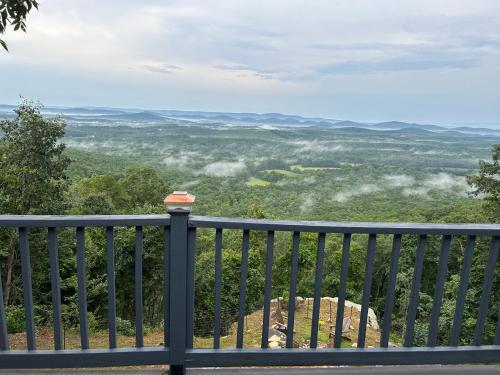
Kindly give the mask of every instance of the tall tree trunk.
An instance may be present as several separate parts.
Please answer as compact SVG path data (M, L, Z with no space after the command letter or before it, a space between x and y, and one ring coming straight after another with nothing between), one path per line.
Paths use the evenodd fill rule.
M15 237L16 236L12 235L9 242L9 253L7 263L7 273L4 291L4 306L8 306L12 284L12 277L16 248Z

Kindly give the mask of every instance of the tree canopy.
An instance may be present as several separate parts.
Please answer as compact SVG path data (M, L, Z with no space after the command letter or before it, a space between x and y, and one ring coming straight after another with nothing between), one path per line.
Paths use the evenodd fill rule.
M26 22L27 15L33 8L38 9L39 3L35 0L0 0L0 34L5 34L8 25L11 25L15 31L20 29L25 32L27 31ZM8 50L7 44L4 40L0 39L0 44L7 52Z
M66 170L71 160L64 154L65 146L61 141L65 131L65 124L63 120L56 118L44 118L40 112L40 106L25 100L15 111L16 118L12 120L5 120L0 122L0 129L4 134L0 141L0 210L6 214L63 214L63 193L66 187Z
M416 199L416 195L404 197L405 212L395 210L397 190L393 189L377 196L356 196L356 204L344 200L337 206L328 206L339 178L346 178L352 190L367 180L370 173L389 172L371 164L363 169L358 165L288 170L259 166L263 170L259 176L274 182L274 189L246 185L248 175L211 178L200 174L190 175L192 185L182 185L181 172L151 162L150 145L179 144L178 154L180 161L190 127L177 128L162 125L155 128L96 126L96 134L111 139L132 139L142 147L125 156L116 151L103 148L86 152L65 148L64 141L71 142L71 133L83 140L95 140L86 124L71 124L66 128L62 118L43 116L38 105L25 101L15 110L16 118L0 122L0 213L20 214L141 214L165 212L162 200L175 187L188 189L199 197L195 210L198 214L242 216L253 218L278 218L285 213L293 218L352 220L361 219L436 222L498 222L500 144L493 146L492 160L480 162L478 174L468 178L475 194L485 198L487 210L481 210L481 200L461 194L454 202L449 195L428 195L425 201ZM143 231L143 282L144 324L152 333L163 329L165 240L165 229L160 226L144 226ZM196 232L194 333L198 338L211 336L214 330L215 230L199 227ZM91 332L106 328L107 312L107 295L106 232L101 228L85 228L85 253L89 324ZM134 227L115 227L113 231L116 290L117 329L119 333L131 334L135 315L133 307L136 234ZM0 228L0 277L4 292L8 330L10 334L24 331L24 320L19 235L15 228ZM221 335L228 335L238 315L242 248L241 230L224 229L221 244ZM51 292L46 228L30 228L28 235L31 259L34 309L37 328L46 329L51 326ZM65 328L76 331L79 322L74 228L57 228L57 243L60 262L61 298ZM404 334L413 276L418 236L408 234L402 237L392 318L391 340L397 342ZM439 264L442 251L442 238L430 234L426 240L424 269L421 283L419 308L415 323L415 345L425 345L434 298ZM457 292L465 259L468 237L453 236L447 266L439 324L438 344L447 344L453 323ZM465 303L460 342L468 345L474 335L478 305L483 289L485 269L491 249L491 238L479 236L475 242ZM245 313L250 314L262 308L267 260L267 232L251 230L249 240ZM380 318L384 316L393 240L392 236L380 234L377 238L371 294L369 305ZM277 231L274 237L272 268L272 297L289 297L293 241L293 233ZM310 298L314 294L318 236L314 233L300 233L296 295ZM350 245L346 299L358 303L362 301L368 234L353 234ZM339 289L344 237L339 233L328 233L325 237L322 296L336 296ZM485 328L484 343L492 343L495 337L500 305L498 263ZM313 183L324 189L317 214L308 211L291 216L290 212L303 205L304 185L310 189ZM208 141L197 136L195 144L215 148L213 140L228 142L221 160L231 148L243 149L248 140L240 144L222 137ZM401 169L405 174L390 171L393 179L404 180L411 169ZM154 144L157 138L172 128L176 132ZM444 175L432 173L434 187ZM136 138L156 130L153 138ZM461 168L462 173L475 173L476 169ZM281 188L284 194L266 197ZM302 343L308 338L297 334ZM308 176L299 184L301 174ZM203 135L209 130L202 126ZM211 156L208 161L219 160Z
M470 176L466 179L470 185L476 189L472 193L477 196L481 194L485 196L486 207L491 215L491 219L498 222L500 219L500 144L494 144L492 147L492 162L488 162L483 160L479 161L479 173L476 175Z

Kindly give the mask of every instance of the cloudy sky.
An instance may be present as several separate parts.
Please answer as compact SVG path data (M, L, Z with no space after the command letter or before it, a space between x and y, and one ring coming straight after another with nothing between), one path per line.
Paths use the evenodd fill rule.
M0 103L17 103L19 95L39 100L48 105L87 105L221 111L279 112L366 121L399 120L444 124L500 124L500 0L204 0L154 1L40 0L40 10L29 17L27 34L8 32L4 38L9 44L10 54L0 52Z

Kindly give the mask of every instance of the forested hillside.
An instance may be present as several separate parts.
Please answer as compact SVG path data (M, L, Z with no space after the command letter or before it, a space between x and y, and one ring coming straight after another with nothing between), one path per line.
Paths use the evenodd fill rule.
M308 124L303 126L260 122L254 124L188 119L159 119L144 115L124 118L109 114L99 119L75 116L65 119L41 114L39 109L26 101L8 120L1 121L0 158L0 214L115 214L164 213L163 197L174 190L187 190L197 196L194 214L201 215L341 221L389 221L479 223L500 222L499 181L500 137L493 135L467 134L454 131L435 132L419 128L386 130ZM98 332L107 325L106 240L104 229L89 228L86 232L86 255L89 320L93 331ZM162 228L145 228L143 257L145 324L152 332L163 324L163 247ZM23 332L24 320L18 234L10 229L0 228L0 273L10 333ZM196 248L195 336L206 337L213 333L214 230L198 230ZM135 228L117 228L115 232L115 255L119 332L133 334L134 264ZM29 234L37 328L52 325L49 265L46 230L32 229ZM235 320L238 306L239 270L241 263L241 231L227 230L223 239L223 335L227 334ZM75 234L73 229L59 229L58 234L64 325L76 332L79 324L76 276ZM441 248L441 238L428 236L415 340L416 345L425 345ZM403 236L392 331L395 342L403 334L415 260L416 236ZM452 241L439 327L439 343L447 343L454 314L456 296L467 238L456 237ZM490 244L490 239L477 237L461 336L461 343L471 343ZM248 289L246 309L250 314L262 307L266 242L265 233L253 232L250 238ZM377 240L371 307L383 319L392 237L381 235ZM276 233L273 275L273 298L288 294L292 242L290 234ZM363 287L367 236L354 234L351 245L347 299L360 304ZM298 296L313 296L317 237L304 233L300 239ZM334 296L338 294L342 243L341 235L327 235L322 296ZM500 309L500 268L498 264L485 333L485 342L492 342Z

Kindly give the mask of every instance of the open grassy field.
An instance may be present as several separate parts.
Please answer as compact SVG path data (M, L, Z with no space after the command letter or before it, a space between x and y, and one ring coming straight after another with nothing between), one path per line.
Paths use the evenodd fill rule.
M248 186L253 187L264 187L269 185L270 183L270 182L265 180L253 177L246 182L247 187Z
M267 172L265 173L272 174L272 173L284 175L288 177L296 177L299 175L289 170L281 169L269 169L264 171Z
M338 170L342 168L336 167L306 167L302 165L291 165L290 168L293 171L302 171L300 172L307 171L313 171L332 170Z
M308 347L311 331L311 319L313 303L311 300L309 304L302 302L297 304L295 317L294 340L297 347ZM325 347L331 344L330 331L335 323L337 306L336 302L331 302L323 298L320 307L320 317L318 337L318 348ZM245 317L244 347L251 348L257 348L261 347L262 321L262 308ZM343 340L342 347L350 347L357 342L360 312L355 308L351 312L350 308L346 307L344 317L352 318L352 328ZM44 350L53 349L53 330L49 327L43 327L36 330L36 337L37 349ZM150 347L163 345L163 332L162 328L149 329L145 328L144 345ZM90 348L108 348L108 330L100 330L90 333L89 338ZM64 348L69 349L80 349L80 336L77 328L65 329L64 336ZM26 349L26 333L9 334L9 341L11 349ZM236 342L237 324L235 323L231 327L230 334L221 338L220 348L235 348ZM366 338L366 347L379 347L380 332L368 326ZM117 339L118 348L135 347L135 337L118 334ZM194 348L213 348L213 337L194 337ZM271 306L271 312L276 312L277 304L273 302ZM286 323L287 309L283 308L282 313ZM270 318L270 328L275 324L275 319Z

